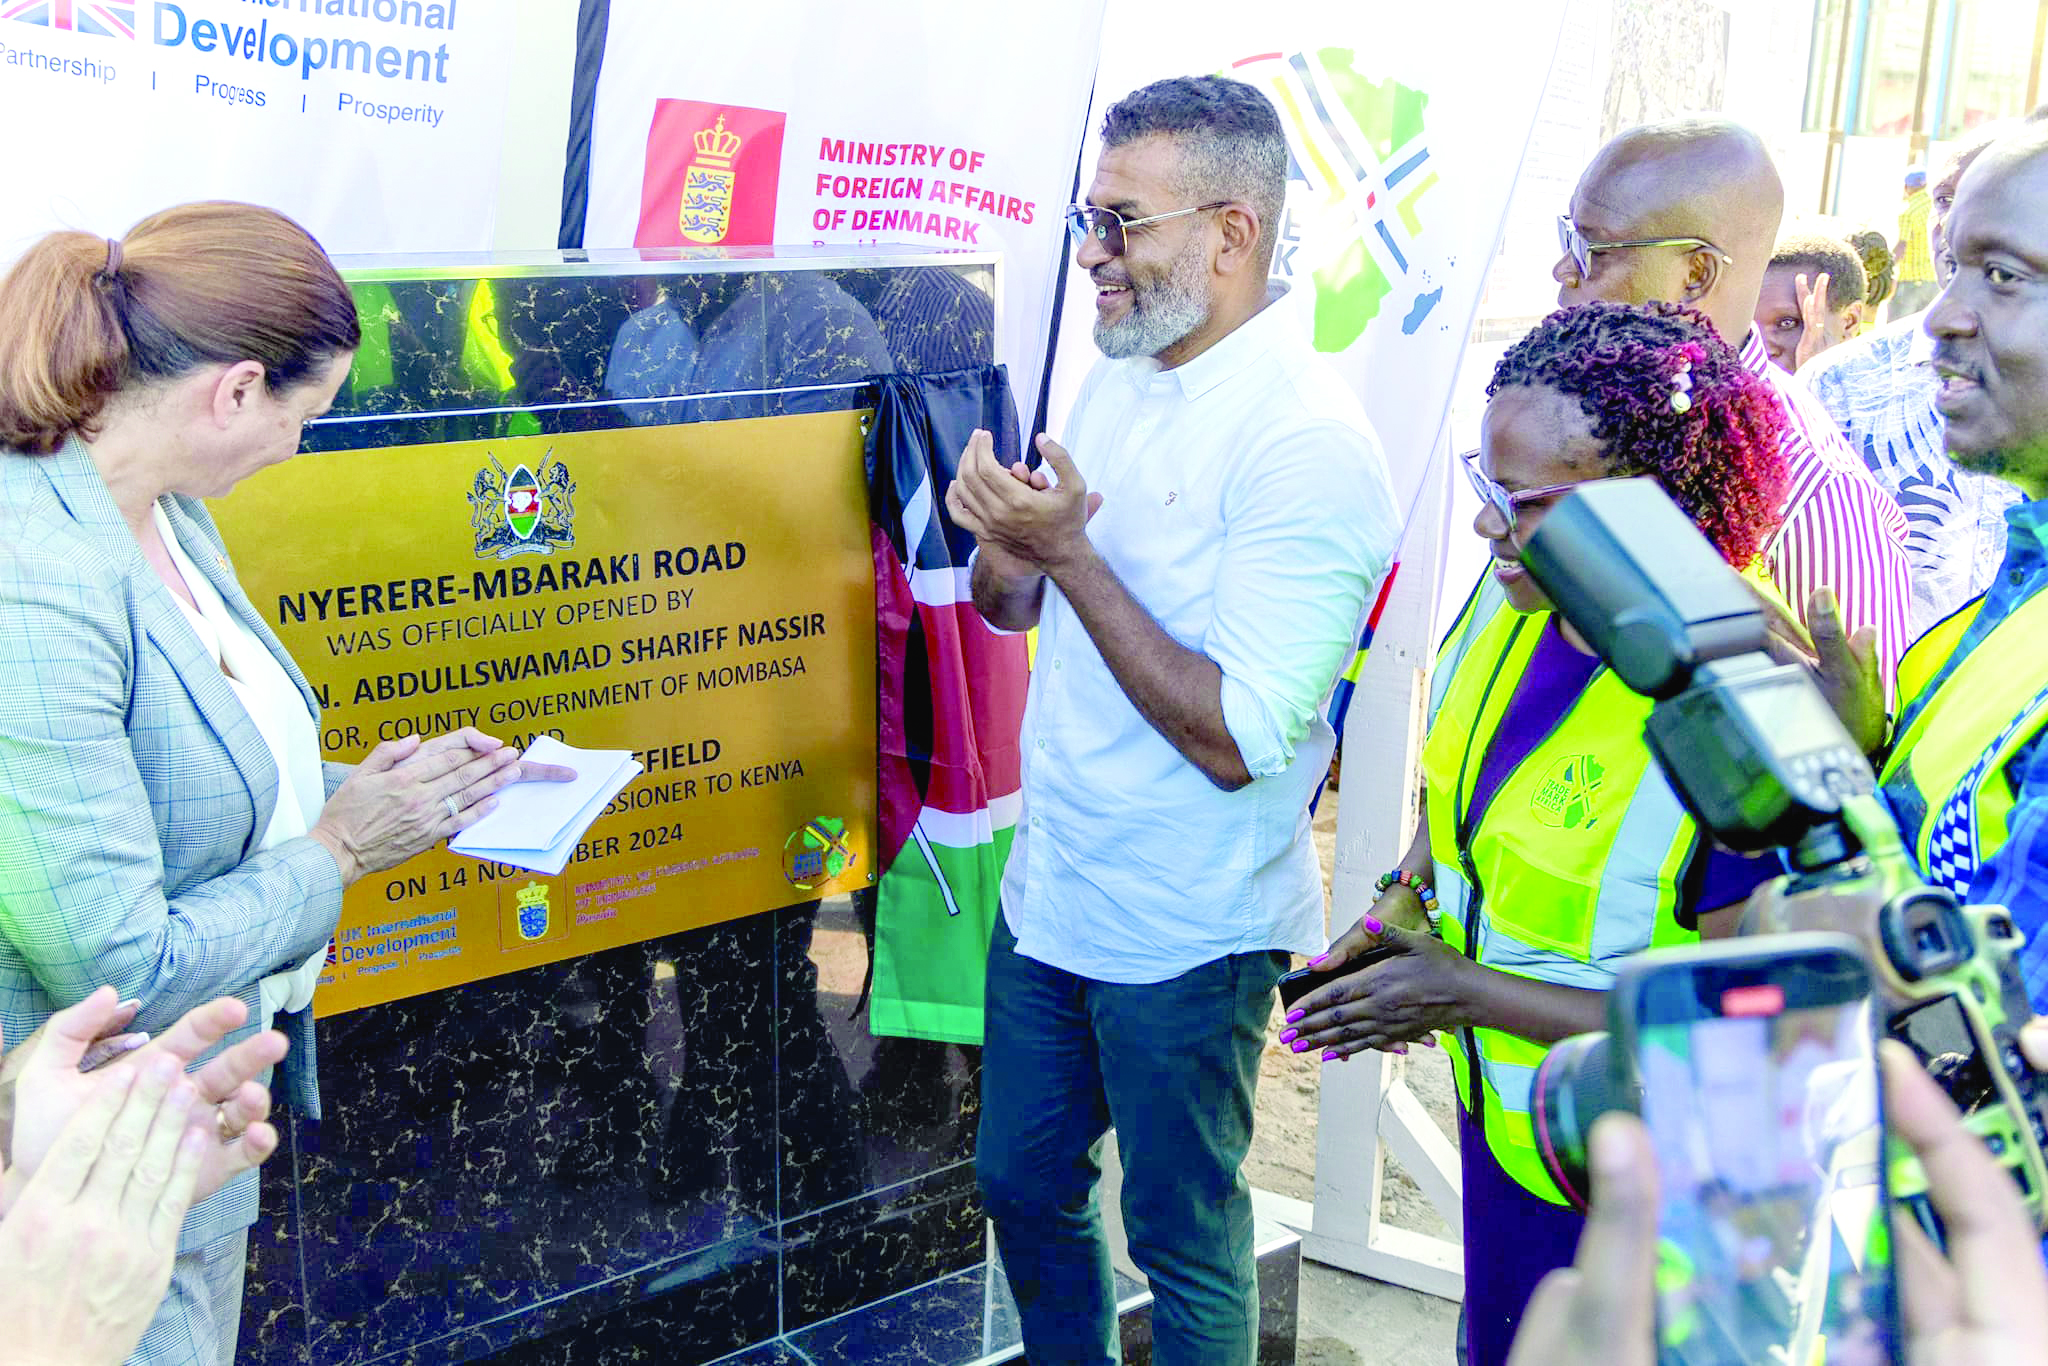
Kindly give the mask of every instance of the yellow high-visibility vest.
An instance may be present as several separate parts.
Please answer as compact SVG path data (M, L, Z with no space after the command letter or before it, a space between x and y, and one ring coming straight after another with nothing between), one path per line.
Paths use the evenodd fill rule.
M2016 795L2005 770L2017 752L2048 724L2048 675L2041 642L2048 627L2048 593L2036 593L1996 627L1931 694L1927 693L1983 607L1981 596L1933 627L1908 650L1899 671L1901 716L1925 701L1895 742L1880 785L1927 880L1963 896L1978 866L2004 845Z
M1469 809L1482 762L1553 614L1508 611L1490 573L1465 609L1438 656L1423 761L1430 841L1444 942L1484 966L1570 987L1605 990L1620 960L1648 948L1697 941L1677 920L1685 871L1700 842L1698 828L1658 768L1642 733L1651 705L1602 666L1561 721L1507 777L1476 820ZM1544 1169L1533 1131L1530 1102L1534 1075L1549 1046L1493 1029L1460 1030L1462 1047L1450 1048L1462 1105L1475 1114L1495 1161L1524 1188L1556 1205L1568 1203Z

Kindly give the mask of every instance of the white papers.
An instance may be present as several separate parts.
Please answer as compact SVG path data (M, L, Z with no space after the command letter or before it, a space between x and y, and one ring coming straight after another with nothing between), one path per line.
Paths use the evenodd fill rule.
M561 872L579 840L607 804L643 770L630 751L578 750L547 736L535 737L522 759L574 768L578 777L567 783L530 781L513 784L498 791L499 807L450 839L452 851L549 875Z

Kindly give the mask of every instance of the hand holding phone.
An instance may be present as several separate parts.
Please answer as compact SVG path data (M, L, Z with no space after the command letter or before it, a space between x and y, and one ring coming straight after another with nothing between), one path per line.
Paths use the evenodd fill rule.
M1905 1219L1898 1220L1899 1282L1901 1342L1891 1350L1918 1363L1968 1363L1972 1366L2019 1366L2037 1361L2048 1334L2048 1274L2043 1273L2034 1230L2012 1193L2010 1179L1964 1125L1955 1107L1901 1044L1882 1045L1883 1098L1894 1133L1914 1151L1928 1173L1929 1194L1952 1237L1945 1254ZM1660 1256L1657 1158L1647 1131L1635 1115L1620 1113L1600 1119L1593 1135L1591 1207L1572 1270L1551 1272L1531 1297L1508 1366L1544 1366L1561 1361L1598 1361L1607 1366L1645 1366L1656 1359L1656 1340L1649 1320ZM2035 1067L2048 1068L2048 1023L2037 1021L2022 1033L2021 1045ZM1852 1361L1857 1343L1844 1340L1829 1353L1829 1362Z
M1733 941L1631 960L1619 972L1610 1005L1615 1045L1641 1092L1641 1110L1656 1156L1663 1203L1658 1218L1657 1299L1659 1341L1667 1358L1696 1363L1838 1360L1889 1366L1897 1362L1897 1312L1886 1215L1887 1166L1878 1079L1872 976L1853 940L1816 934Z
M1395 955L1400 950L1392 945L1378 945L1337 966L1325 969L1306 967L1281 975L1276 984L1285 1014L1293 1012L1301 1000L1322 985Z

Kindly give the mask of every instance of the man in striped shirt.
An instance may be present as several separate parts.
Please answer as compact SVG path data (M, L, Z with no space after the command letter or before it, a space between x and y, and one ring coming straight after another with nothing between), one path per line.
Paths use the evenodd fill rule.
M1783 523L1763 551L1775 585L1808 625L1814 590L1828 587L1839 605L1839 629L1852 634L1869 627L1887 688L1906 645L1911 593L1904 547L1906 520L1848 445L1829 415L1796 380L1773 366L1752 323L1783 212L1783 185L1760 138L1738 125L1719 119L1683 119L1639 127L1619 135L1601 149L1580 179L1559 229L1563 254L1554 269L1561 307L1597 300L1636 304L1666 300L1696 307L1740 352L1743 362L1776 391L1788 419L1784 441L1791 482Z

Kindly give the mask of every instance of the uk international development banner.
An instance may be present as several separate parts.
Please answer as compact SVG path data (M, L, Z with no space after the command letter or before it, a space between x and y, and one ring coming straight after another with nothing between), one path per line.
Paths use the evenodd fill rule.
M1111 0L1107 10L1082 175L1084 193L1100 149L1094 135L1107 108L1134 89L1167 75L1223 73L1254 84L1274 101L1287 133L1293 164L1273 277L1290 290L1283 304L1359 392L1386 448L1397 495L1411 506L1445 421L1453 380L1497 243L1562 24L1564 0L1442 0L1430 5L1361 5L1352 0L1300 0L1250 13L1217 0L1189 0L1163 25L1154 6L1137 0ZM1097 352L1090 339L1095 293L1085 273L1070 271L1051 391L1050 426L1057 433Z
M857 6L781 0L722 6L678 5L669 0L611 0L593 116L585 245L592 248L796 244L895 244L1004 253L997 360L1009 365L1020 411L1035 412L1055 282L1066 239L1060 213L1068 201L1096 57L1103 0L1043 0L1021 26L1000 12L935 0L877 0Z
M512 18L499 0L0 0L0 128L7 129L7 189L0 197L0 262L14 257L38 235L60 227L115 235L149 212L190 199L231 198L263 203L291 213L335 252L482 250L491 246Z

